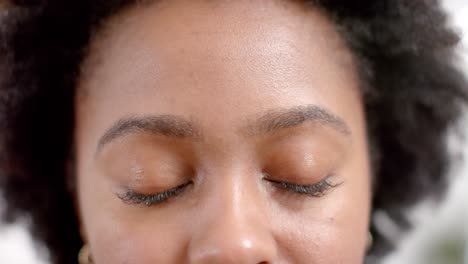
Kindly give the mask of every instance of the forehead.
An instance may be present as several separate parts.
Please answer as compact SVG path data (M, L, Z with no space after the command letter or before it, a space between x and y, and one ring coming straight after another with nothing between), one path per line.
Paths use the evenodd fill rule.
M191 70L210 67L235 70L239 64L253 68L268 67L268 71L276 70L282 75L294 68L305 67L309 68L308 77L313 70L322 74L337 71L336 66L352 74L353 68L352 57L338 33L332 21L318 8L307 6L300 1L273 0L269 1L160 1L132 6L108 19L92 39L88 55L84 63L82 79L105 78L106 74L130 70L141 75L157 74L161 76L168 71L179 71L182 75L184 70Z
M304 6L297 1L185 1L179 0L136 5L110 18L92 40L88 56L83 65L83 73L80 79L79 90L86 91L85 104L77 104L87 111L97 113L95 119L108 119L95 124L105 124L129 114L163 113L205 118L211 127L229 126L247 116L270 109L312 104L323 105L344 118L357 112L351 110L359 99L352 58L330 19L317 8Z

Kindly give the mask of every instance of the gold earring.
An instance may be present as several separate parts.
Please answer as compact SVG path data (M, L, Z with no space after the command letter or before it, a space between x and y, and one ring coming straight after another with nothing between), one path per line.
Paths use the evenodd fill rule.
M93 262L89 245L85 243L79 252L78 257L78 263L81 264L93 264Z
M372 247L373 245L373 239L374 241L372 233L369 230L368 235L367 243L366 247L368 252Z

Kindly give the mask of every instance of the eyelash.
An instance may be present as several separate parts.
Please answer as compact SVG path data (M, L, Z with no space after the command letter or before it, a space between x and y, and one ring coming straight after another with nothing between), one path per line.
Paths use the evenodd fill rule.
M329 176L317 183L310 185L301 185L285 182L265 178L263 179L267 181L272 184L276 187L286 191L291 192L294 194L303 195L319 198L325 196L328 191L337 187L343 183L336 184L332 184L329 180L332 176Z
M143 205L148 207L162 203L169 199L178 195L184 191L186 187L187 187L194 182L190 181L176 187L159 193L153 194L148 195L139 193L129 190L123 194L118 194L118 197L125 203L133 205Z
M191 181L176 187L163 192L148 195L139 193L129 190L123 194L119 194L117 195L124 203L134 205L143 205L148 207L156 205L164 202L171 198L176 196L182 193L189 185L194 183ZM294 194L311 196L312 197L321 197L325 195L328 191L337 187L342 184L333 184L329 182L330 176L317 183L310 185L299 185L291 183L278 181L266 178L264 179L278 188L290 192Z

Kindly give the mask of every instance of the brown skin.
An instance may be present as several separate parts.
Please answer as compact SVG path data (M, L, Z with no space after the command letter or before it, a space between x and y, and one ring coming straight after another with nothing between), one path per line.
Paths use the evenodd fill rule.
M328 264L332 263L361 264L365 254L370 206L370 177L363 107L353 60L331 21L319 10L290 1L187 1L179 0L133 7L111 18L93 40L89 55L84 63L76 98L76 143L78 200L83 239L90 245L95 263L303 263ZM179 193L160 203L139 203L128 193L155 194L186 184ZM313 185L325 181L333 186L303 195L279 181L297 185Z

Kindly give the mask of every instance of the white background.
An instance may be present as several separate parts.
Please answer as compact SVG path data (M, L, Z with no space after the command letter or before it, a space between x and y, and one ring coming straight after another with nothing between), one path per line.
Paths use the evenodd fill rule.
M447 261L439 262L431 253L442 245L439 245L448 239L456 240L461 239L466 239L468 236L466 225L468 226L468 218L465 211L468 207L468 170L466 166L457 170L458 177L454 181L451 192L442 206L436 209L430 204L422 205L413 212L413 218L418 224L419 228L415 230L404 239L401 248L389 257L385 264L403 264L407 263L416 264L452 264ZM0 263L29 264L47 264L38 260L37 251L43 252L43 249L35 247L26 231L24 229L22 223L14 226L0 226ZM466 59L468 56L468 0L446 0L445 2L448 10L454 14L453 19L453 23L466 32L467 37L464 37L460 51ZM459 259L454 264L460 264L464 262ZM465 145L466 153L468 153L468 147ZM468 259L465 259L465 263L468 263ZM465 69L468 69L465 63Z

